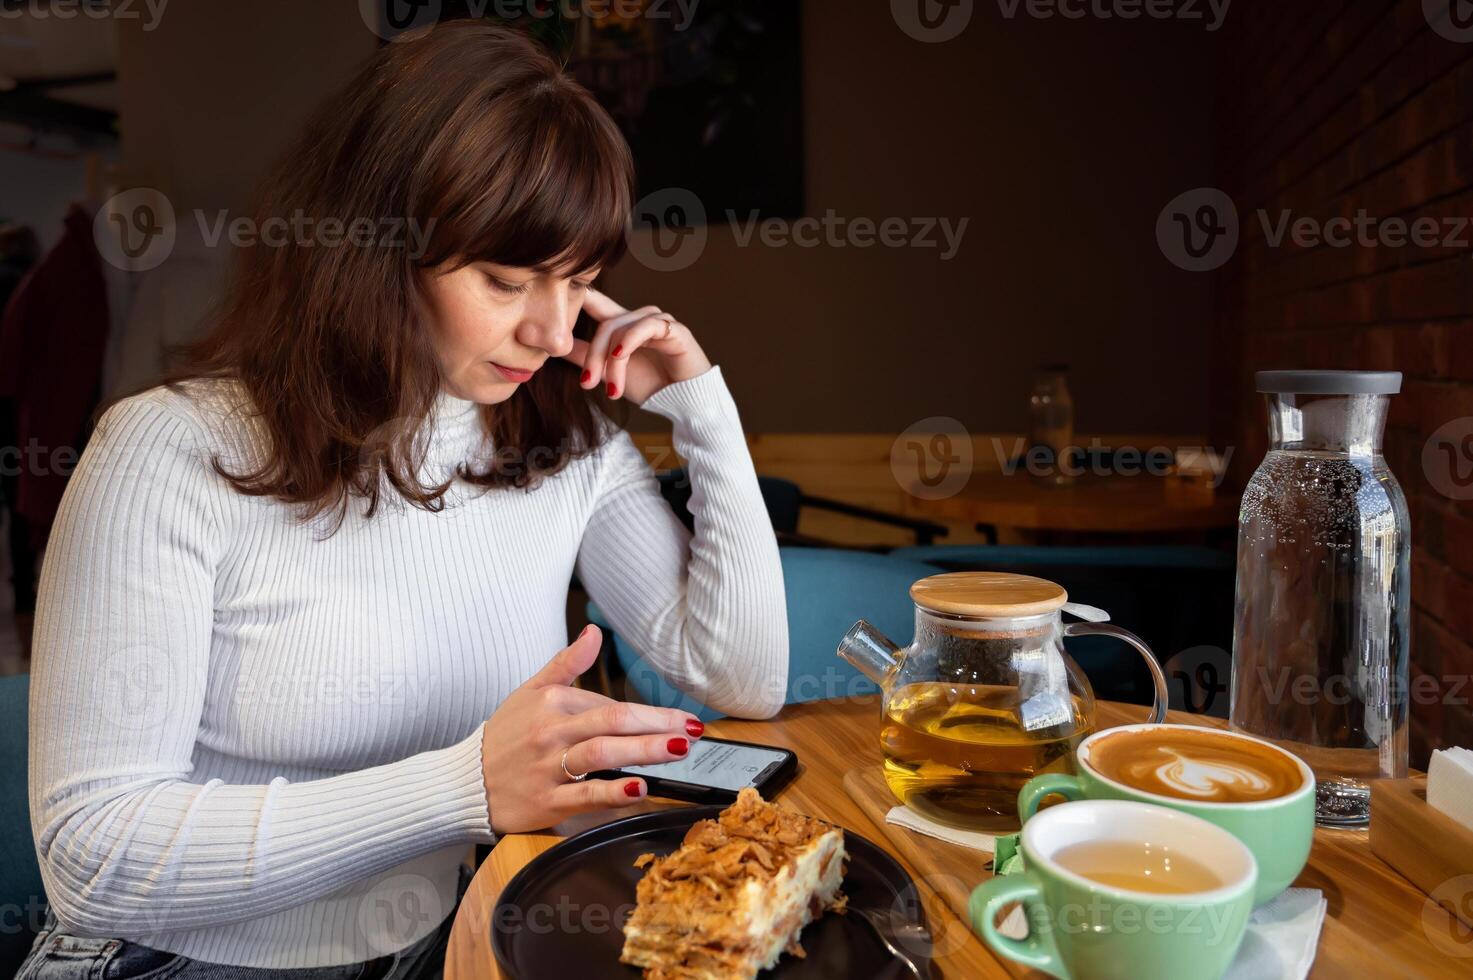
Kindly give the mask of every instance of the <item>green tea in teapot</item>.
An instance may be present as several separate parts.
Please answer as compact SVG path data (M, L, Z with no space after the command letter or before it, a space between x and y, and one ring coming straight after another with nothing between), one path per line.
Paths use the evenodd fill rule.
M1004 833L1018 830L1017 796L1024 783L1042 772L1073 772L1075 747L1095 728L1095 700L1088 681L1063 648L1064 636L1114 635L1137 649L1151 672L1155 698L1151 721L1163 720L1167 700L1165 679L1150 649L1130 632L1100 621L1109 616L1101 610L1069 603L1064 588L1046 579L1007 573L978 571L940 574L915 582L909 591L916 606L914 638L903 649L866 621L858 621L839 643L837 654L881 686L880 745L884 776L894 796L909 808L940 823L988 833ZM1059 615L1065 610L1090 622L1064 624Z
M1026 732L1019 717L1017 688L1000 686L963 686L931 680L902 686L888 699L881 735L885 779L894 795L907 806L939 822L982 832L1010 832L1018 830L1017 794L1025 782L1042 772L1072 772L1075 747L1094 729L1093 700L1070 694L1073 709L1062 722Z

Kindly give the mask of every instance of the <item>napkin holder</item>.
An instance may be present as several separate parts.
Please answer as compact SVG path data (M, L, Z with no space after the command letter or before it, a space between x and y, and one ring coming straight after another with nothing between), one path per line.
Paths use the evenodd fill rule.
M1373 853L1429 895L1452 878L1473 874L1473 832L1426 803L1427 780L1424 775L1405 779L1385 779L1371 782L1370 842ZM1438 903L1473 929L1473 914L1464 903L1444 901Z

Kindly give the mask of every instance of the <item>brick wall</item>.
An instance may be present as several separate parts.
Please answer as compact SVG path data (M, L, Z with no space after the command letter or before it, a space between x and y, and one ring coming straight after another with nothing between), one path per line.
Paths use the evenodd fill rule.
M1421 0L1366 0L1294 3L1246 0L1233 6L1224 26L1217 98L1219 186L1233 198L1240 218L1241 238L1233 257L1216 273L1213 430L1217 443L1237 445L1235 476L1245 480L1265 452L1264 412L1252 384L1252 371L1269 367L1374 368L1404 371L1403 393L1394 399L1386 441L1387 460L1409 498L1413 530L1412 673L1415 697L1412 712L1412 764L1424 765L1429 749L1452 743L1473 746L1473 643L1473 501L1456 501L1434 489L1422 464L1423 447L1439 425L1473 414L1473 283L1470 278L1473 230L1456 222L1473 216L1473 44L1448 41L1429 26ZM1461 241L1397 247L1387 244L1301 247L1288 239L1272 246L1257 213L1265 208L1274 222L1284 208L1319 221L1364 211L1372 218L1437 219L1439 240L1456 231Z

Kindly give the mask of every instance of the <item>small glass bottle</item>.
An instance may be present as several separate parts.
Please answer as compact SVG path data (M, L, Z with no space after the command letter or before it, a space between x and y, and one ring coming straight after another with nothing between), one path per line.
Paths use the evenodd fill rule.
M1067 382L1067 365L1047 365L1036 373L1030 395L1030 462L1039 454L1046 465L1032 471L1035 478L1048 485L1063 486L1073 483L1074 406Z
M1240 513L1230 721L1235 729L1274 741L1303 758L1317 774L1317 819L1324 825L1358 825L1369 821L1369 780L1405 777L1408 763L1408 684L1410 521L1404 495L1382 456L1381 443L1390 396L1400 391L1400 372L1266 371L1257 374L1257 389L1267 395L1270 449L1245 490Z

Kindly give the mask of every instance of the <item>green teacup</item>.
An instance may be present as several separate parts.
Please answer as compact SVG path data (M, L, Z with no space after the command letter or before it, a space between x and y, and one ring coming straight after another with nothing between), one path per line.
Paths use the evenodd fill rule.
M1024 825L1020 845L1026 867L1021 873L992 878L973 891L968 905L973 928L996 954L1061 978L1124 978L1168 977L1178 980L1212 980L1225 974L1241 943L1251 910L1257 869L1251 852L1232 835L1196 817L1160 807L1124 801L1084 801L1049 808ZM1129 876L1100 874L1108 865L1080 856L1080 844L1122 855L1116 869L1156 864L1156 875L1175 873L1162 865L1162 855L1181 855L1195 862L1195 872L1170 885L1194 890L1172 892L1146 883L1139 873ZM1016 900L1022 902L1029 929L1025 940L1003 936L995 925L999 910Z
M1078 775L1046 774L1032 778L1019 793L1019 818L1027 824L1045 797L1056 793L1070 800L1126 800L1158 805L1197 816L1233 834L1249 848L1258 863L1258 882L1253 904L1258 905L1278 895L1298 877L1308 859L1314 832L1315 777L1302 759L1268 742L1235 732L1180 725L1139 724L1102 730L1083 740L1076 753ZM1207 746L1195 756L1186 750L1189 743ZM1140 764L1133 769L1121 763L1134 757ZM1220 752L1214 740L1225 740ZM1170 792L1152 792L1143 785ZM1125 737L1129 742L1103 740ZM1161 757L1147 756L1148 749Z

